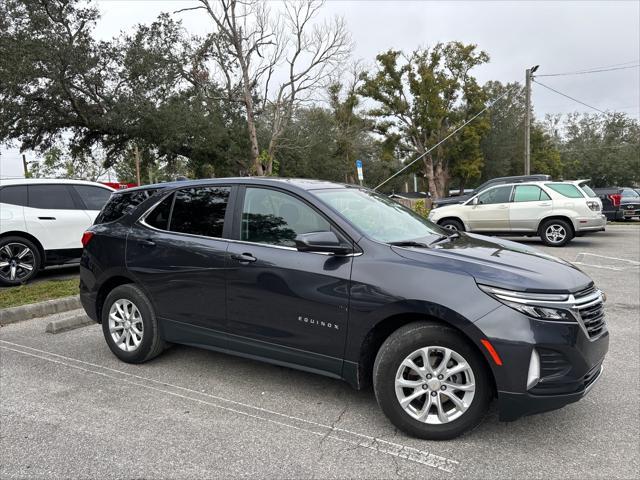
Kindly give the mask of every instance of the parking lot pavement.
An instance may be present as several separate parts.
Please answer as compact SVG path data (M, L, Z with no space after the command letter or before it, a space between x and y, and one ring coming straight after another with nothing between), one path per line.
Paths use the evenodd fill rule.
M640 469L640 284L640 228L611 226L606 233L579 238L563 249L542 248L547 252L578 263L608 295L608 322L612 341L602 377L585 399L555 412L525 418L513 423L500 423L493 409L481 427L455 441L431 442L414 439L396 431L379 411L371 390L357 392L341 381L189 347L175 346L147 365L130 365L119 362L108 350L98 324L57 335L44 334L45 320L34 320L0 328L0 478L100 477L115 478L277 477L282 478L532 478L636 478ZM528 239L527 243L538 247L540 243Z

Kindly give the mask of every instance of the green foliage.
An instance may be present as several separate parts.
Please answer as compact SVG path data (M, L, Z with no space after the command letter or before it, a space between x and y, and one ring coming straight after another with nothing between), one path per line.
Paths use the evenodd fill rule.
M424 200L417 200L414 205L413 210L418 214L425 218L427 218L430 211L431 210L427 208Z
M418 50L407 57L400 52L391 50L377 56L377 71L362 76L363 82L360 93L376 102L376 107L368 112L376 122L374 130L383 135L391 133L399 134L408 158L423 154L461 124L483 108L485 94L469 71L490 60L486 52L478 51L476 45L466 45L460 42L451 42L444 44L440 43L429 49ZM467 127L465 135L455 137L424 157L424 175L428 178L430 191L437 197L444 196L452 173L464 179L479 175L483 158L478 144L488 125L485 119L481 118Z

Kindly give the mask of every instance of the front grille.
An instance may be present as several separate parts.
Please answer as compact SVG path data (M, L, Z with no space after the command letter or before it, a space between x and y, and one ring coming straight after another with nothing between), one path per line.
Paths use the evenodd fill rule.
M574 294L575 302L574 307L582 322L590 339L596 338L606 331L606 327L604 305L603 299L601 293L591 286Z

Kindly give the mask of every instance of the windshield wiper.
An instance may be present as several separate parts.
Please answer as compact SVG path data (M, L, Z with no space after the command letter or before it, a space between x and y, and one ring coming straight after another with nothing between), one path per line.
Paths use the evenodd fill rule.
M413 247L428 248L429 246L430 245L424 243L413 241L398 241L394 242L389 242L389 245L403 247Z
M456 238L460 238L460 233L458 232L452 232L454 233L439 236L437 239L429 243L428 246L431 246L445 240L455 239Z

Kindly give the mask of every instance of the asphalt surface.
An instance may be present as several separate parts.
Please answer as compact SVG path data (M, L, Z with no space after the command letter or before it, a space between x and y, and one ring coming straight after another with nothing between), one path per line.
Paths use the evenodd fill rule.
M0 478L195 478L199 477L356 478L638 478L640 474L640 229L633 226L611 226L607 232L577 239L564 249L548 249L533 239L526 242L579 264L608 295L608 322L612 341L602 377L587 397L563 409L509 423L498 422L495 405L483 424L471 433L450 442L431 442L414 439L396 431L380 412L371 391L354 392L345 382L189 347L175 346L153 361L139 366L120 363L109 351L97 325L55 335L44 334L45 320L33 320L0 328Z

